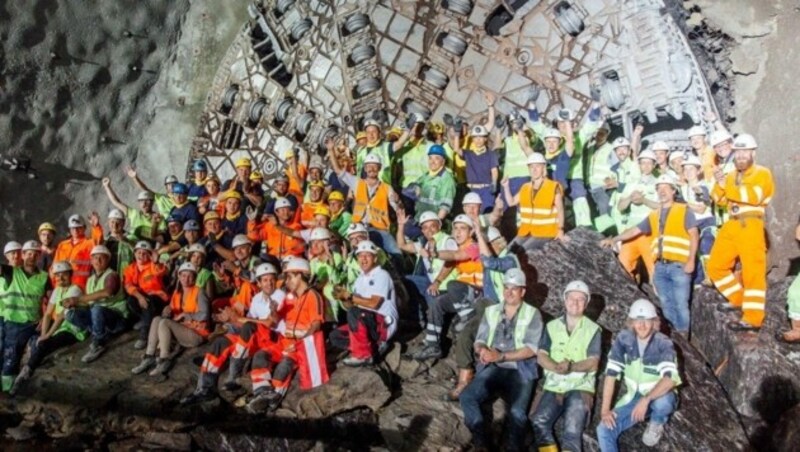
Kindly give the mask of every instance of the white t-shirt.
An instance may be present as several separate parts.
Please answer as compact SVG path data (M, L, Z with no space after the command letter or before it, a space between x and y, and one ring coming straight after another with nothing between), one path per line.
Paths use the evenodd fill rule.
M370 310L383 316L387 327L387 339L391 338L396 331L398 326L398 315L394 285L389 273L377 265L368 273L361 272L355 282L353 292L357 296L369 298L376 295L382 297L383 301L377 310L371 309L361 306L358 307L366 310Z
M263 291L259 291L253 298L247 315L248 318L263 320L267 319L271 313L270 303L275 302L279 311L282 306L286 295L281 289L276 289L272 294L269 299L266 299ZM285 330L285 323L282 319L273 329L282 334Z

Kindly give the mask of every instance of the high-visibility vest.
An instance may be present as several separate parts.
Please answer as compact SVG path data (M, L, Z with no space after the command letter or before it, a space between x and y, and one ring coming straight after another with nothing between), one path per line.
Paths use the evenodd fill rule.
M613 148L610 143L606 142L602 146L595 148L590 158L589 173L589 183L590 187L594 188L605 187L605 178L614 178L615 174L611 169L616 159Z
M0 297L0 303L3 307L3 313L5 321L25 324L40 321L42 314L41 304L47 285L48 277L47 273L38 270L30 276L21 267L14 267L11 280Z
M503 177L510 178L529 177L529 172L527 164L527 157L516 134L504 138L503 142L505 151L505 156L503 168Z
M129 243L122 241L117 241L116 250L116 269L115 269L118 274L123 274L125 268L133 262L135 258L134 249ZM107 243L111 241L108 239Z
M562 318L554 319L547 324L546 329L551 341L549 356L554 362L561 362L567 360L574 362L582 361L588 358L588 349L593 339L600 329L598 325L584 315L570 334L567 330L566 320ZM544 369L545 376L544 389L552 392L561 394L574 390L584 391L591 393L595 393L596 372L579 372L573 371L568 374L562 375Z
M71 265L73 270L72 275L72 283L84 290L92 268L90 255L95 243L92 239L85 237L80 239L77 243L73 243L71 238L60 242L55 252L53 262L68 261Z
M117 293L106 298L94 301L93 303L116 311L124 317L127 318L129 314L125 298L125 292L120 288ZM107 268L101 275L97 275L94 271L88 280L87 285L86 294L92 294L100 291L105 288L105 282L108 275L114 272L114 270Z
M401 180L401 187L404 188L415 182L428 171L428 164L427 151L430 144L423 138L414 143L410 140L403 151L402 158L402 166L403 172Z
M325 202L315 202L307 201L302 204L301 209L301 222L309 222L314 220L315 212L319 206L326 206Z
M266 242L267 253L279 259L290 256L302 257L305 251L305 242L300 238L295 238L293 235L285 234L274 225L268 222L258 226L255 221L247 221L247 237L254 242L258 242L262 241ZM283 226L291 228L300 228L294 223Z
M615 405L617 407L623 406L627 404L638 394L645 396L654 389L662 378L662 372L671 371L671 379L676 386L681 384L682 382L677 369L677 359L671 361L645 363L642 356L638 356L634 359L629 355L625 355L625 362L619 362L609 359L608 364L608 369L613 369L624 374L625 393ZM664 337L658 337L659 333L655 333L651 338L645 350L644 355L648 354L650 343L655 340L669 340ZM619 335L615 340L619 340Z
M257 294L259 289L256 284L249 279L242 277L240 271L237 271L234 277L234 293L232 296L230 301L232 306L238 303L244 306L244 312L247 312L251 304L253 297ZM261 261L255 257L250 257L247 266L247 270L252 273L254 269Z
M687 205L675 203L669 209L663 230L659 227L659 223L661 214L660 209L651 213L649 217L652 239L651 246L652 252L654 257L663 259L675 262L684 263L688 262L690 253L690 237L688 232L684 227Z
M173 292L170 303L173 317L181 313L192 314L197 313L199 308L198 303L198 298L201 288L195 285L187 289L182 288ZM207 321L198 321L200 322L190 327L205 338L209 334Z
M428 271L428 277L432 283L438 276L445 264L445 261L435 258L430 258L430 268ZM445 243L453 237L440 230L433 236L437 252L445 250ZM446 278L440 283L440 287L446 288L449 281L456 279L457 272L450 272ZM417 262L421 261L422 257L418 256L417 258Z
M561 192L561 187L557 182L545 178L539 190L534 190L533 182L528 182L522 186L519 193L520 199L519 209L520 221L518 236L524 237L529 236L540 238L553 238L557 236L559 228L558 221L558 210L555 202L556 194Z
M520 349L524 347L524 340L527 329L530 324L534 319L537 313L537 309L523 301L518 309L516 322L513 336L516 349ZM492 347L496 330L503 316L505 303L499 303L486 308L484 313L489 329L486 345Z
M134 262L126 268L123 275L125 291L131 294L134 288L147 295L153 295L157 296L167 302L168 296L166 293L163 278L167 270L164 266L150 261L141 268L139 264Z
M77 294L81 293L80 289L75 285L68 287L59 286L54 289L52 296L55 303L52 318L55 321L64 311L63 300L70 297L73 293ZM65 318L64 318L58 329L53 335L63 332L71 334L79 341L83 341L87 336L87 331L78 327Z
M483 265L479 258L478 260L470 260L458 261L455 266L455 268L458 273L456 280L476 287L483 288ZM468 239L465 243L459 246L459 250L462 250L473 244L472 240Z
M727 206L728 212L732 217L745 214L763 216L766 208L774 194L774 183L771 172L768 168L758 165L753 165L740 175L740 180L737 184L737 178L741 173L737 170L726 175L724 187L716 183L713 190L714 199L719 205Z
M352 221L356 223L362 222L362 220L367 213L369 214L369 224L373 227L380 230L388 230L390 225L390 220L388 211L389 207L389 185L385 183L381 182L375 191L374 195L370 198L368 192L367 184L362 178L357 182L354 206L353 210Z

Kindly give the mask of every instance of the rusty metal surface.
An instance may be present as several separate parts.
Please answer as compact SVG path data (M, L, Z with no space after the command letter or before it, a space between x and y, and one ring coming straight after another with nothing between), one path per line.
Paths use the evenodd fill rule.
M221 178L233 175L233 161L242 156L252 157L268 180L282 170L282 152L292 147L316 154L326 136L339 136L352 142L365 117L380 117L388 128L414 111L438 121L445 112L478 122L486 113L481 91L496 93L498 112L504 115L523 109L531 84L543 88L536 105L548 119L563 105L583 115L589 109L591 84L600 84L610 121L617 134L629 133L635 120L648 122L644 144L661 139L675 146L688 146L687 128L702 122L704 110L715 109L706 83L685 39L660 0L489 1L485 0L401 1L374 1L266 0L251 5L250 18L220 64L191 149L190 159L205 157Z

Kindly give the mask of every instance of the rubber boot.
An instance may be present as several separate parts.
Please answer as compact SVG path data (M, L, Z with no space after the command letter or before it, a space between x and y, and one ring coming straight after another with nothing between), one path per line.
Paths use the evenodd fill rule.
M586 198L584 197L573 200L573 210L575 217L575 222L578 227L582 226L591 228L593 226L591 218L591 212L590 207Z
M223 386L225 390L230 391L238 390L240 386L237 381L241 375L245 365L246 361L245 359L241 359L231 358L229 361L229 365L228 374L225 381Z
M447 401L452 401L454 402L459 400L460 395L463 391L469 384L472 380L474 376L474 371L471 369L459 369L458 381L455 387L444 396Z

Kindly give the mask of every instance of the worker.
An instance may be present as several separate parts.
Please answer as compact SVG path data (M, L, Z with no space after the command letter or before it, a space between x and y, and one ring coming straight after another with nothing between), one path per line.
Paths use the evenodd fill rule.
M220 215L215 211L208 211L203 218L203 228L206 234L200 239L199 243L207 249L206 262L210 268L226 259L230 259L232 255L231 249L234 235L223 229Z
M41 249L40 260L37 264L38 267L44 271L48 271L53 261L53 256L55 252L55 242L56 230L54 225L48 222L44 222L38 227L37 234L38 239L41 245Z
M159 248L167 247L173 245L177 248L180 248L181 243L185 243L183 225L178 218L170 215L166 219L166 230L155 238L155 243L161 247Z
M773 197L775 189L772 175L769 169L754 162L757 144L750 134L739 134L733 144L736 171L725 175L721 168L717 168L714 175L715 180L712 195L716 203L726 206L730 217L720 228L708 260L707 272L709 278L728 302L718 307L725 312L742 310L741 320L728 323L729 329L736 331L758 331L764 321L767 284L766 278L767 250L764 218L766 208ZM737 259L741 262L742 277L741 284L732 272Z
M325 184L321 181L308 183L308 200L304 201L301 207L301 224L307 228L315 227L314 218L317 208L322 207L327 207L324 201Z
M206 297L213 303L218 292L217 279L215 273L210 269L214 266L206 262L206 258L208 251L205 246L200 243L195 243L186 247L181 251L186 255L186 260L194 265L197 270L196 285L206 293Z
M263 203L264 196L263 190L260 185L255 184L249 179L252 172L252 163L250 159L246 157L241 157L235 161L236 176L232 179L230 179L224 183L221 189L223 192L231 190L237 190L243 197L241 205L242 210L249 206L258 207Z
M714 148L717 158L714 172L717 168L721 169L723 176L736 171L734 159L734 153L732 148L733 144L733 138L727 130L722 129L712 133L710 143ZM714 214L717 225L722 225L728 218L728 212L726 206L720 204L715 202L714 207ZM709 183L709 187L713 188L714 180Z
M610 232L613 234L625 229L625 222L628 216L618 209L619 199L626 188L627 184L640 178L640 172L638 162L638 157L639 153L634 151L633 141L631 141L629 146L619 146L613 149L617 162L611 168L612 173L614 174L612 186L616 185L611 192L610 201L610 215L613 220L616 231ZM631 140L640 140L641 127L635 129ZM635 160L633 154L637 154Z
M187 262L181 265L178 271L178 279L179 283L172 295L169 303L164 308L160 316L155 316L150 326L147 346L141 363L131 370L135 376L151 369L150 376L165 376L168 372L172 365L172 358L175 354L172 345L173 341L177 342L179 348L194 348L202 344L209 333L210 311L210 302L201 288L196 285L197 270L193 264ZM159 352L158 358L154 355Z
M102 229L97 235L97 230L93 227L92 238L86 237L86 225L83 219L78 215L71 215L68 220L68 225L70 233L69 238L59 243L53 257L54 261L65 261L69 262L73 270L72 278L74 284L84 290L91 270L90 253L92 248L101 241L102 235Z
M120 200L112 188L110 179L106 177L102 179L102 184L108 198L113 206L125 214L130 229L127 236L129 240L133 241L140 240L153 240L158 231L162 231L167 227L162 221L157 221L154 228L154 219L159 219L159 216L154 209L154 194L149 191L141 191L137 196L137 201L139 204L139 210L128 206Z
M40 245L37 241L27 241L21 248L21 266L0 265L0 286L4 289L0 294L0 304L3 314L3 352L2 373L0 377L0 388L4 393L10 390L17 375L25 346L36 332L37 326L42 316L42 303L46 294L53 288L47 273L40 270L36 266L39 259ZM6 256L15 252L15 246L6 246Z
M481 196L473 191L465 194L461 202L463 213L472 219L475 224L479 226L480 230L485 234L489 227L498 225L503 214L504 204L502 199L497 199L491 211L487 213L483 213Z
M124 290L127 295L127 306L129 311L139 317L139 321L133 328L139 330L139 336L134 345L135 350L140 350L146 347L148 334L153 318L159 314L169 299L166 289L164 278L168 270L163 264L155 262L155 255L153 247L147 242L141 241L136 244L134 251L135 261L124 270L123 277Z
M359 243L363 241L369 240L367 229L362 223L352 223L349 228L346 237L350 250L345 257L342 271L344 278L340 280L339 284L350 291L352 291L355 283L361 271L359 262L355 253ZM379 248L378 251L378 264L385 269L392 269L388 255L384 250ZM340 303L346 300L337 299ZM335 294L339 290L333 290Z
M800 342L800 276L796 276L789 288L787 294L787 309L791 327L789 330L783 331L776 334L777 341L788 343L796 343ZM800 223L795 227L795 240L800 241Z
M220 201L224 206L224 213L221 219L221 224L222 230L232 237L237 235L246 233L247 225L247 219L241 206L242 202L242 196L237 190L229 190L224 192L220 196Z
M416 223L407 223L405 233L412 240L416 239L421 233L419 226L419 219L423 212L430 211L436 213L440 220L444 220L452 210L456 192L456 184L452 172L445 167L445 151L441 145L432 145L428 151L428 173L406 188L403 193L405 197L411 201L414 208L414 218Z
M197 385L193 393L182 399L180 403L184 405L198 403L215 398L217 394L217 380L225 364L228 363L228 373L223 387L227 390L237 390L240 386L238 380L245 368L247 359L266 345L276 346L276 341L270 337L283 332L284 322L273 323L272 314L278 311L282 305L286 295L283 290L277 288L277 271L274 266L268 263L264 263L255 268L255 277L260 291L253 297L246 315L242 316L232 312L226 321L235 326L229 333L215 339L212 343L209 351L205 354L198 379ZM254 396L259 396L258 388L254 388Z
M221 182L216 175L213 174L206 177L204 186L206 194L197 200L198 211L203 215L211 211L217 211L221 210L221 205L218 197L221 192Z
M479 356L480 366L473 380L460 395L461 406L464 413L464 421L472 436L472 445L479 450L489 449L490 439L481 409L484 402L500 394L507 400L507 426L505 450L523 450L527 423L528 410L537 377L536 359L542 330L542 317L536 308L523 301L527 282L524 272L514 267L505 273L502 303L487 307L482 318L474 344L474 351Z
M314 156L310 158L308 166L308 173L305 179L305 191L303 201L306 202L310 200L310 185L314 183L321 182L324 190L325 188L325 182L323 178L323 170L324 170L322 162L319 156Z
M411 112L409 115L407 125L409 128L409 137L405 144L397 152L396 159L400 161L401 165L395 165L395 170L399 173L400 187L404 189L417 180L427 172L427 153L428 149L431 145L425 138L425 126L426 118L421 114Z
M458 376L456 386L445 395L445 400L454 402L458 401L461 393L473 379L476 362L476 358L473 348L474 343L485 309L489 306L500 303L503 292L503 280L506 272L512 268L521 268L516 256L510 252L505 239L495 227L489 227L486 236L482 234L476 234L478 244L480 250L485 282L482 296L476 300L474 304L475 314L465 325L463 330L459 333L455 346L455 359L458 369Z
M178 268L187 258L185 251L189 246L196 244L200 244L201 236L201 226L194 220L189 220L183 224L183 236L177 240L159 248L156 251L159 256L167 256L171 267Z
M509 246L513 248L518 247L527 252L542 248L546 244L554 239L562 241L569 241L568 237L564 233L564 223L563 190L561 185L545 176L547 163L545 157L538 153L533 153L528 157L527 164L531 177L531 181L525 184L515 196L511 196L509 181L505 178L502 183L506 197L512 199L510 206L519 206L519 228L516 237Z
M701 161L702 169L702 179L709 183L713 182L713 171L716 164L716 154L714 148L707 141L707 131L705 127L701 125L695 125L689 129L688 135L693 152Z
M344 208L345 196L339 191L332 191L328 197L328 204L331 215L329 226L331 230L341 237L345 236L348 228L352 221L352 214Z
M91 332L92 340L88 351L80 360L87 364L96 360L105 352L109 338L124 331L129 314L120 274L111 265L112 253L105 245L97 245L91 250L92 273L88 279L85 293L74 297L69 297L63 300L64 307L68 309L65 319L80 328Z
M389 341L397 331L399 319L396 302L396 293L393 281L388 272L380 267L377 260L378 248L373 242L367 240L359 243L356 252L361 272L354 285L353 292L343 288L335 295L339 299L345 300L344 305L347 310L347 323L332 332L330 338L331 343L340 348L349 349L350 355L342 361L344 365L355 367L374 364L388 348Z
M609 353L602 393L601 420L597 427L597 435L600 451L613 452L619 450L618 439L621 434L638 423L650 419L642 437L642 442L649 447L654 447L660 440L669 417L675 410L677 400L676 387L681 384L674 345L671 339L658 331L660 322L654 305L648 300L638 299L629 308L627 327L619 332L614 339ZM623 375L626 389L623 397L611 408L617 382Z
M258 412L266 408L272 412L279 406L289 387L296 369L299 373L300 389L310 389L327 383L329 377L326 365L324 339L322 328L324 312L322 297L309 286L310 266L305 259L292 257L285 260L283 269L287 294L282 306L271 314L272 324L276 324L281 320L286 323L280 342L282 350L276 354L274 350L260 350L253 355L251 376L254 388L263 388L258 396L252 399L247 406L250 412Z
M344 279L344 259L341 253L331 245L332 233L327 228L317 227L310 231L309 239L308 256L313 286L317 291L323 295L327 303L325 312L327 320L336 321L339 317L339 302L334 295L334 287Z
M697 223L694 213L686 204L674 202L679 189L677 182L670 175L662 175L655 181L659 200L659 208L651 213L639 225L631 227L619 235L600 242L601 246L610 248L619 242L627 241L640 236L646 237L650 242L652 256L656 259L652 280L660 299L664 315L676 332L688 335L690 324L689 300L691 296L692 277L695 267L699 238Z
M600 128L595 137L594 152L591 156L589 171L589 177L590 193L596 207L598 216L594 218L594 227L599 232L603 233L614 227L614 221L612 217L612 198L620 183L617 179L616 174L612 169L618 161L618 149L626 146L627 150L620 150L619 153L626 155L630 153L631 142L625 137L616 138L611 144L607 143L608 125Z
M172 185L172 190L174 205L170 211L170 215L177 219L182 224L190 220L194 220L200 223L202 219L196 205L188 200L188 187L182 183L176 183Z
M474 313L473 303L482 293L484 282L479 245L473 241L474 225L470 218L462 214L453 219L452 234L459 248L455 251L441 251L422 248L417 252L423 258L434 258L453 263L452 267L445 267L444 276L437 276L429 290L436 297L429 312L424 341L421 348L409 355L414 359L419 361L442 358L441 342L447 332L442 330L446 314L458 314L458 323L454 328L459 334ZM445 277L454 269L457 273L456 279L447 283L445 293L439 294L439 287Z
M542 390L530 418L539 452L555 452L559 451L553 431L556 422L563 415L563 432L560 436L561 450L580 452L582 448L582 435L590 415L595 393L596 378L601 352L601 328L584 314L591 297L590 289L583 281L575 280L568 283L562 295L565 314L546 323L537 355L538 361L544 372L545 379Z
M197 159L192 164L191 168L193 179L187 184L189 189L188 194L189 200L195 203L207 195L207 193L205 185L208 174L208 166L204 159Z
M247 237L254 242L264 242L267 253L276 260L275 264L287 256L302 256L305 251L305 244L303 240L295 237L291 234L287 234L276 226L279 225L297 232L301 229L300 223L292 221L295 216L290 201L286 198L278 198L275 203L275 224L272 220L261 223L257 222L258 213L253 207L245 211L248 220L247 227Z
M58 283L50 295L40 326L40 331L33 335L28 341L29 358L17 376L9 393L13 396L22 384L30 378L33 372L47 355L59 348L69 346L86 338L87 331L72 324L65 316L65 307L62 303L64 299L81 295L81 289L72 283L71 267L69 263L64 261L54 262L52 271Z
M155 209L162 217L166 217L175 205L173 195L173 186L179 182L178 178L174 175L167 175L164 180L165 193L159 193L152 190L139 178L137 170L131 167L127 167L126 173L131 180L132 180L139 190L146 191L153 195Z
M451 146L456 154L466 161L467 188L480 196L483 209L491 211L494 205L497 189L497 184L499 172L499 162L497 152L487 146L488 142L489 131L483 125L475 125L471 131L472 145L470 149L462 149L459 144L460 140L452 131L449 137Z
M273 198L269 199L265 204L264 213L267 215L275 215L275 204L278 198L286 198L290 203L292 212L296 212L296 218L299 220L300 199L294 194L289 192L289 178L284 174L279 174L273 181Z
M717 232L716 222L711 205L710 189L702 179L702 163L698 157L691 155L683 163L684 182L680 187L681 197L694 214L699 232L698 261L693 278L693 282L695 286L702 284L705 280L707 285L711 285L710 280L707 280L705 269Z
M103 241L103 243L111 253L111 265L118 274L122 274L124 270L134 259L134 252L133 247L125 231L126 218L123 212L118 209L113 209L109 212L108 219L109 234Z
M668 159L671 152L670 148L665 141L657 141L652 144L651 149L655 156L656 167L653 173L656 177L660 175L666 174L671 170Z
M257 290L256 282L253 277L255 268L262 263L260 259L252 255L252 243L245 235L237 235L232 242L233 259L223 261L220 266L215 267L220 280L230 281L226 288L231 289L233 293L226 308L230 308L240 316L244 315L248 310L253 297Z
M378 120L370 118L364 121L364 129L366 133L366 145L359 147L355 150L356 160L356 174L360 177L364 177L363 171L366 157L374 154L378 159L380 165L379 176L380 181L387 184L392 184L392 175L391 170L394 157L394 154L404 147L410 135L409 130L404 130L401 136L394 142L385 141L381 139L381 133L380 124ZM331 159L332 164L336 159ZM340 171L337 171L337 175L340 175Z
M655 184L656 178L652 175L658 159L652 151L646 150L640 153L638 157L639 168L638 177L629 181L620 195L616 208L625 216L621 223L623 231L638 225L648 217L652 211L658 208L659 204ZM655 268L655 261L651 249L651 240L646 236L640 235L621 243L618 258L627 272L633 276L639 259L641 258L647 270L648 276L652 281Z
M685 160L686 154L681 150L676 150L671 152L668 159L670 169L668 173L671 177L675 179L678 183L682 183L682 165Z
M510 128L508 136L504 137L502 141L504 156L502 172L502 177L509 180L510 191L512 196L516 195L520 189L529 179L529 173L526 166L526 162L529 155L533 152L532 145L532 131L526 127L526 122L524 117L515 111L510 115L509 122ZM504 203L508 204L510 199L506 198Z

